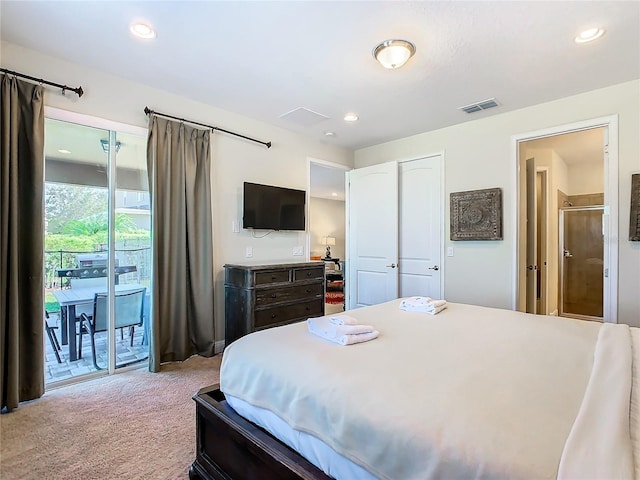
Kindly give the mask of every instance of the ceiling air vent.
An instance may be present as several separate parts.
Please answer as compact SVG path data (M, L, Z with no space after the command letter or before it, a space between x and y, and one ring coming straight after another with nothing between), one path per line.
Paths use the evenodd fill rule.
M462 110L467 113L472 113L484 110L498 106L498 104L494 98L489 99L478 102L457 108L460 110Z

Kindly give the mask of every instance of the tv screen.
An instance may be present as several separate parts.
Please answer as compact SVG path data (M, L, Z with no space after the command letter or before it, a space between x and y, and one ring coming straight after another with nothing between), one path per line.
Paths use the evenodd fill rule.
M243 228L271 230L305 230L305 191L273 186L244 182L243 205Z

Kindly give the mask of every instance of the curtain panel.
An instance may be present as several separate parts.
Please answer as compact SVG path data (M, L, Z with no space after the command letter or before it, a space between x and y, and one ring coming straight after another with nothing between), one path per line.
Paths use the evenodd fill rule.
M152 115L147 146L147 159L152 211L152 257L153 261L151 327L149 359L151 371L159 371L161 363L185 360L194 354L214 356L214 310L213 287L214 283L211 190L210 131L195 128Z
M0 78L0 321L0 394L2 411L10 411L18 407L19 402L39 398L44 392L44 293L43 272L44 216L43 198L44 184L44 116L43 87L2 74Z

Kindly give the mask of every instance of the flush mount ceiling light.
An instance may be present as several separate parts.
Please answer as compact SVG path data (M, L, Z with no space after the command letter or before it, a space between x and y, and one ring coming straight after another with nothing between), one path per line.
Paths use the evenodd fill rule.
M346 113L344 117L344 121L351 123L356 121L360 118L354 113Z
M574 39L575 43L581 44L590 42L595 40L599 38L605 34L605 30L598 27L593 27L583 31Z
M64 154L71 154L71 151L70 151L66 149L59 149L58 152Z
M395 69L404 65L415 53L415 46L409 41L397 39L391 39L383 42L376 46L373 51L373 56L384 68L391 69Z
M147 39L151 39L156 37L156 33L154 29L148 25L140 22L135 22L130 27L130 31L136 36L140 38Z

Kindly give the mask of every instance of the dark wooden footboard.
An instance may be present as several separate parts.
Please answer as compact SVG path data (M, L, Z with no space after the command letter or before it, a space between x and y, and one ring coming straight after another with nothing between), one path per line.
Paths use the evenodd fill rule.
M331 478L296 452L263 430L239 415L228 405L223 394L219 389L219 384L201 389L193 398L196 403L196 420L197 424L196 457L189 471L189 479L260 480L283 480L294 479L327 480Z

